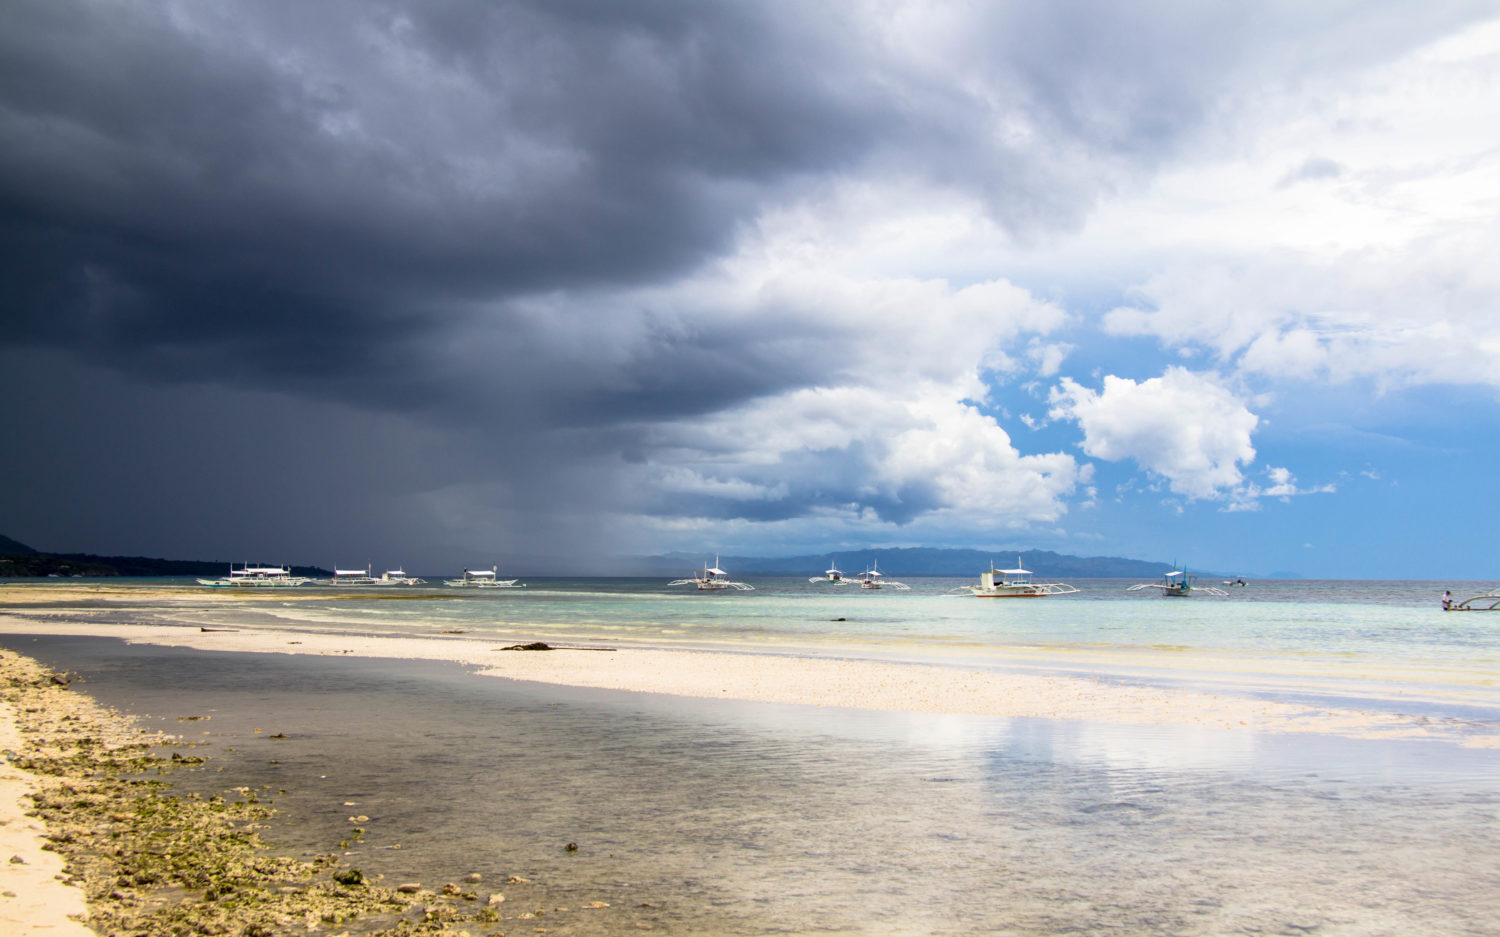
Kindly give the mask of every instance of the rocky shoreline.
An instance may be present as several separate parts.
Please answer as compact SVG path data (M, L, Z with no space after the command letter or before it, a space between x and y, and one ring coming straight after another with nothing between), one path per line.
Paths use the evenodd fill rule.
M195 935L385 934L500 933L502 895L480 893L476 875L431 891L412 883L384 888L344 861L336 850L307 861L273 855L256 832L274 811L271 792L232 787L217 795L173 794L171 774L199 768L207 761L178 739L142 731L126 716L105 708L32 659L0 647L0 700L14 721L19 745L4 752L9 772L23 774L30 786L30 815L45 825L44 848L63 858L62 884L82 889L87 903L86 925L98 934L167 937ZM31 860L19 854L6 857L14 868ZM11 921L26 933L29 921Z

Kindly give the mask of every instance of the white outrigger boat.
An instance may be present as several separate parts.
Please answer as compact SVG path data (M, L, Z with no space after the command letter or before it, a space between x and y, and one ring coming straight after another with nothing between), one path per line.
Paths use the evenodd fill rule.
M835 563L826 571L823 576L809 577L809 583L828 583L834 585L843 585L849 581L845 576L843 572L837 568Z
M985 598L1033 598L1074 593L1082 591L1069 584L1058 582L1039 583L1032 581L1033 572L1023 568L1018 554L1016 569L992 568L980 574L980 584L962 587L950 593Z
M326 581L329 585L338 586L350 586L371 585L379 581L371 575L369 566L364 569L354 569L350 570L334 568L334 577Z
M267 588L300 586L312 581L309 577L292 576L290 569L284 566L270 567L250 567L246 565L237 569L232 567L226 577L215 579L197 579L198 584L210 587L248 587Z
M741 591L753 591L754 587L748 584L730 579L726 571L718 568L718 556L716 555L714 565L695 571L694 577L675 580L668 583L669 586L694 585L698 591L725 591L731 589Z
M373 584L385 586L407 586L422 585L426 583L424 579L408 576L402 569L386 570L382 576L374 580Z
M1197 577L1183 570L1174 569L1164 574L1161 581L1154 583L1143 583L1128 587L1127 591L1137 591L1149 589L1159 589L1163 597L1187 597L1196 592L1216 596L1228 596L1228 591L1215 587L1197 585Z
M862 589L876 590L886 588L902 591L910 591L910 587L906 584L898 581L884 579L884 575L878 571L878 561L875 561L870 569L860 574L859 582Z
M457 587L484 588L524 588L524 584L518 585L517 579L503 580L498 580L498 566L488 570L476 570L464 569L462 577L458 579L444 581L446 586Z

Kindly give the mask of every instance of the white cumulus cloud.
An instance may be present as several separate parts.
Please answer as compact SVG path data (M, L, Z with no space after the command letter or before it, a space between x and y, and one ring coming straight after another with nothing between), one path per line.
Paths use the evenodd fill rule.
M1253 462L1256 453L1250 440L1259 420L1236 395L1213 378L1171 366L1162 376L1138 382L1111 374L1104 378L1102 390L1095 391L1065 377L1051 393L1051 418L1076 420L1084 434L1083 449L1088 456L1109 461L1132 460L1151 473L1166 479L1174 492L1195 499L1219 499L1243 483L1241 465Z

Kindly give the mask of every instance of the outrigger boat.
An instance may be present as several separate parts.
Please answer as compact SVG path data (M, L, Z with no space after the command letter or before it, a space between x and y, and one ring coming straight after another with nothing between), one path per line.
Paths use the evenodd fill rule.
M835 585L843 585L848 581L842 571L837 568L835 564L828 569L822 577L810 577L809 583L829 583Z
M1451 591L1445 591L1442 605L1443 611L1500 611L1500 588L1483 594L1459 601L1454 601L1451 596Z
M969 595L987 598L1031 598L1080 592L1073 585L1057 582L1038 583L1031 580L1033 573L1023 568L1018 554L1016 569L1002 569L992 568L981 574L979 584L960 588L949 594Z
M371 575L369 566L361 570L348 570L335 568L333 578L327 580L328 584L335 586L351 586L375 584L379 581Z
M498 566L488 570L476 570L464 569L461 578L452 580L445 580L445 585L453 587L486 588L524 588L524 584L518 585L517 579L503 580L498 580Z
M1159 589L1163 597L1187 597L1196 592L1218 596L1228 596L1228 591L1215 587L1197 585L1197 577L1183 570L1174 569L1164 574L1160 582L1139 584L1129 587L1126 591L1137 591L1154 588Z
M426 581L420 578L407 576L402 569L386 570L378 579L374 580L374 585L403 586L423 585Z
M910 586L897 581L885 579L883 574L878 571L878 562L872 563L871 569L860 574L859 582L862 589L878 590L884 588L889 588L901 591L910 591Z
M723 591L731 589L741 591L753 591L754 587L749 584L729 579L727 572L718 567L718 556L716 555L714 565L695 571L694 577L675 580L668 583L669 586L694 585L698 591Z
M246 565L237 569L232 567L226 577L217 579L197 579L199 584L210 587L254 587L265 588L301 586L311 581L309 577L292 576L289 568L283 566L271 567L250 567Z

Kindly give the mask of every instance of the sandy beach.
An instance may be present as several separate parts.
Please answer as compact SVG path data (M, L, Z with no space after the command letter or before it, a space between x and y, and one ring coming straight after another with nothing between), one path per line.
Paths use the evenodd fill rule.
M15 766L8 755L22 750L23 741L13 705L0 699L0 752L8 753L0 768L0 863L0 930L9 935L57 935L61 937L88 937L94 933L85 924L87 909L82 889L64 882L64 862L56 852L44 849L46 830L42 822L29 814L32 810L31 795L40 789L40 778Z

